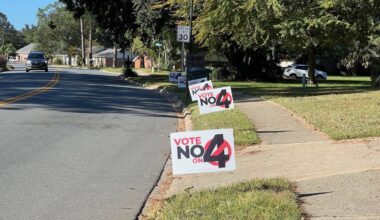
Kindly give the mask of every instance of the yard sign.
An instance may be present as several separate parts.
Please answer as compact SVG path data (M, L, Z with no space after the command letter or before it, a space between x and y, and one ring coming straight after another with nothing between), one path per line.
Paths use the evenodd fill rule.
M199 84L190 85L190 81L189 84L189 91L193 102L198 100L198 95L199 93L205 91L214 89L213 88L213 86L212 81L204 81L206 82L197 83Z
M172 157L173 175L201 173L209 172L232 171L236 169L235 155L233 131L232 129L220 129L218 130L211 130L187 132L172 133L170 136Z
M169 82L176 83L178 82L178 77L183 75L180 74L182 73L176 72L170 72L169 75Z
M186 88L186 82L187 78L185 77L179 76L178 79L178 88Z
M222 111L234 109L234 102L232 94L231 87L222 87L224 88L219 88L211 90L204 91L199 93L198 96L198 105L200 113L201 114L205 114L209 113Z

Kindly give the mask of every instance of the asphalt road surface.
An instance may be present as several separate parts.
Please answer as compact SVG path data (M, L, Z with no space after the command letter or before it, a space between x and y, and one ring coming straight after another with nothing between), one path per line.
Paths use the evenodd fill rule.
M158 179L170 151L168 136L176 127L176 115L167 100L156 93L127 83L117 78L97 71L77 70L51 70L47 73L40 71L25 72L22 65L16 65L15 71L0 73L0 219L134 219L138 213L150 191Z

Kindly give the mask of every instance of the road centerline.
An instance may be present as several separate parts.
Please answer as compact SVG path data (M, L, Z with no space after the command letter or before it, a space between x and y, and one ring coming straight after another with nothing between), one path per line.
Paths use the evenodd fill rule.
M14 103L37 95L48 91L52 88L59 82L60 78L60 73L58 72L56 73L55 73L52 79L45 85L41 87L28 92L14 97L8 98L4 100L0 101L0 107L3 107L12 103Z

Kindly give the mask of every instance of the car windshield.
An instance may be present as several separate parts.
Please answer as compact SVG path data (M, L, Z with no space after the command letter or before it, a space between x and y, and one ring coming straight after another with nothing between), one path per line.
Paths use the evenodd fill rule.
M296 69L307 70L309 68L306 66L297 66Z
M28 59L44 59L44 54L29 54Z

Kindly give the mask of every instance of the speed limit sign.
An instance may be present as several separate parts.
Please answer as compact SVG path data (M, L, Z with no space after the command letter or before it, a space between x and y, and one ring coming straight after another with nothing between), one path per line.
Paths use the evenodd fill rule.
M181 42L190 43L190 26L178 26L177 31L177 42Z

